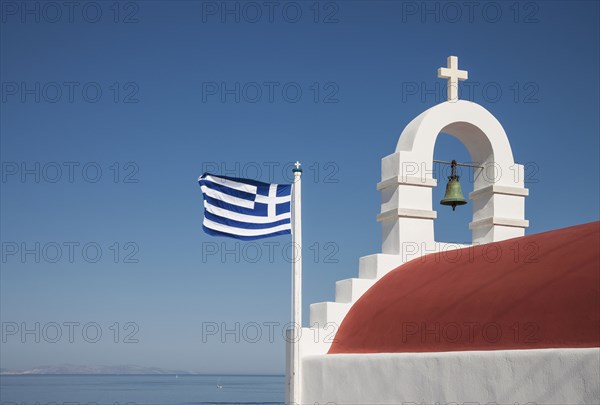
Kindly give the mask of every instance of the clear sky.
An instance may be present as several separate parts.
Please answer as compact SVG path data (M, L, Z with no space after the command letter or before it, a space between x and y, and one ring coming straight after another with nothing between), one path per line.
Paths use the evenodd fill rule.
M291 181L291 161L303 162L304 300L305 325L310 303L334 299L335 281L358 276L358 257L381 251L381 229L375 218L379 210L380 158L393 153L401 130L420 112L444 100L444 82L435 76L450 54L459 56L459 67L469 71L469 82L462 84L461 98L480 103L499 119L508 134L516 160L527 167L529 234L599 220L599 4L595 1L476 2L471 8L460 2L362 1L317 2L103 1L76 4L1 1L1 219L2 260L0 299L3 336L0 367L9 369L60 364L131 364L210 373L283 373L285 358L282 331L290 316L289 235L251 243L209 237L202 232L202 197L196 178L205 171L283 183ZM446 184L442 176L435 194L437 240L470 242L470 206L449 209L438 205ZM454 139L441 135L435 149L436 159L469 161L465 147ZM463 188L465 194L473 189L465 174Z

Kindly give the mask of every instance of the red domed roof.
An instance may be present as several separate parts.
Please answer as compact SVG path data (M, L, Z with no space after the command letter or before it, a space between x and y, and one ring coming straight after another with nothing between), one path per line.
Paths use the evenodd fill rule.
M409 262L388 273L372 287L354 304L341 324L329 353L443 352L448 351L600 347L600 221L544 233L478 246L428 255Z

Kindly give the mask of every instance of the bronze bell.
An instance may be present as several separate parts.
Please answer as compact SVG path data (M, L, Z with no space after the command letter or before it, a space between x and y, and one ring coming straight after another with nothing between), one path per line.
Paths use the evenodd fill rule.
M451 176L448 177L449 182L447 183L445 195L443 199L440 202L441 205L447 205L452 206L454 212L456 205L463 205L467 204L467 202L463 195L460 183L459 182L459 176L456 175L456 167L457 163L454 159L451 163L452 173L451 171Z

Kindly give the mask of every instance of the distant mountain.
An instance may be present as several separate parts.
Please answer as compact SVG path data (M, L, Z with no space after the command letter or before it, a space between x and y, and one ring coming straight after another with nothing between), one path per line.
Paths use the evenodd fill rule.
M129 365L107 366L90 366L67 364L54 366L42 366L29 369L13 370L4 368L0 370L0 375L31 375L54 374L117 374L130 375L135 374L154 375L177 374L183 375L192 373L187 371L173 370L168 370L156 367L148 367Z

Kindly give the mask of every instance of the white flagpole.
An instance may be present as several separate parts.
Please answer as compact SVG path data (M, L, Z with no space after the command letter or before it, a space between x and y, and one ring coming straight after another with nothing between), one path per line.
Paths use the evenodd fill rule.
M293 341L293 349L292 400L293 404L301 405L301 372L300 355L299 351L300 347L300 340L302 321L302 244L301 217L301 178L302 170L298 161L295 164L295 169L292 169L294 176L293 193L292 216L292 234L293 258L292 271L293 269L293 320L294 330L292 331Z

